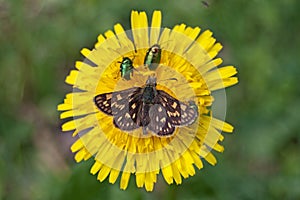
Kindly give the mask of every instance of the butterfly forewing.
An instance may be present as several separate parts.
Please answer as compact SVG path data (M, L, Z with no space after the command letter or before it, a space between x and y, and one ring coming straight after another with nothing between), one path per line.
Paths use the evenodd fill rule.
M114 117L114 125L122 130L126 130L128 131L133 130L139 127L131 118L130 111L130 102L128 102L128 98L135 95L136 93L140 93L141 89L141 88L136 87L128 89L111 93L108 93L97 95L94 99L96 106L103 112L109 115L113 115Z
M158 101L157 103L161 104L164 108L166 111L168 117L171 124L176 126L180 125L181 117L181 113L180 102L176 99L171 96L165 92L161 90L158 90L158 96L157 94Z
M94 99L94 101L97 107L103 112L108 115L114 115L112 114L111 103L112 93L104 93L106 94L101 94L97 95Z
M117 115L124 114L129 112L129 108L128 97L135 93L135 92L140 90L141 89L137 87L133 87L135 88L132 88L115 92L112 93L111 102L111 106L112 112L114 116Z
M131 118L136 124L140 124L141 117L140 113L142 112L142 105L141 98L142 94L137 92L128 97L129 99L129 113L131 117Z
M168 120L172 125L177 126L183 126L191 124L194 122L198 115L198 113L196 109L195 109L191 106L179 101L171 96L167 93L161 90L158 90L158 103L160 103L166 110L167 115L169 119Z

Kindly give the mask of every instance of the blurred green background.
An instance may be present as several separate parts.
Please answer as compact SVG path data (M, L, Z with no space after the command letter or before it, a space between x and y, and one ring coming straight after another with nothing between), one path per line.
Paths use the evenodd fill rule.
M104 199L216 199L300 199L300 141L299 128L300 94L299 90L300 72L299 48L300 44L300 1L294 0L206 0L208 7L199 0L184 0L172 1L150 0L146 1L136 0L125 1L81 0L0 0L0 156L0 199L14 200L25 199L70 199L77 200ZM98 35L109 29L116 23L122 23L126 29L130 28L129 16L132 9L146 11L149 17L154 9L163 10L163 26L172 27L176 24L181 23L212 30L215 37L225 46L220 55L224 60L224 65L233 64L238 68L240 84L227 90L228 105L227 120L235 126L234 134L227 134L223 143L226 152L219 154L215 153L219 163L213 167L206 163L204 168L178 186L174 185L168 186L160 176L154 192L148 193L143 189L137 189L133 177L126 192L119 190L119 184L112 185L107 182L100 183L89 172L93 160L76 165L69 148L73 141L70 133L61 133L60 126L63 122L58 119L59 114L56 110L57 104L61 103L65 94L72 89L64 83L64 78L73 67L75 61L83 59L79 52L82 47L92 48Z

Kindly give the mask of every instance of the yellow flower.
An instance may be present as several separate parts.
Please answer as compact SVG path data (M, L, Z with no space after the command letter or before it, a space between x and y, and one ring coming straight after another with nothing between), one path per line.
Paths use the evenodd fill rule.
M120 174L120 188L126 190L131 174L135 174L137 187L144 187L148 191L152 191L157 180L157 175L161 172L167 184L181 184L183 178L195 175L195 167L201 170L203 159L213 165L217 162L210 150L221 152L225 149L218 143L224 139L222 132L233 132L233 126L214 117L214 100L212 92L235 84L239 81L234 76L237 72L233 66L225 66L221 68L216 67L222 63L222 58L215 58L222 47L212 36L212 32L207 30L201 33L199 27L191 28L184 24L176 25L173 29L161 28L161 11L154 11L150 27L145 12L131 11L131 31L125 31L119 23L114 26L114 32L110 30L99 36L93 50L84 49L80 52L87 58L82 62L76 62L76 69L71 71L65 82L72 85L74 89L72 93L67 94L63 103L58 106L58 110L63 111L60 116L61 119L72 118L61 126L63 131L74 131L73 136L79 136L78 140L71 147L72 152L76 152L74 159L78 162L94 157L95 162L90 172L97 175L98 180L102 181L108 178L110 183L114 184ZM198 118L192 123L185 126L176 126L174 132L167 137L157 135L149 131L145 134L142 126L131 131L126 131L116 127L113 121L113 117L99 110L94 101L96 95L125 90L134 87L144 87L149 76L155 76L157 80L156 90L162 90L182 102L198 111ZM150 70L144 64L144 60L147 50L155 44L159 44L162 50L159 65L155 70ZM120 62L126 57L131 58L134 68L128 80L123 78L120 73ZM225 98L220 100L225 103Z

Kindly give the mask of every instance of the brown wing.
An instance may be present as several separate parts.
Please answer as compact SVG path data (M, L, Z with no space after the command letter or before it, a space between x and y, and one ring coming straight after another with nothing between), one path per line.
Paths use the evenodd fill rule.
M172 134L173 134L174 130L175 130L174 125L170 123L170 119L167 114L166 110L163 106L159 104L156 104L151 106L149 112L149 116L151 120L147 127L148 127L148 129L159 136L168 136Z
M131 88L126 90L119 91L111 93L106 93L97 95L94 99L96 105L99 109L100 110L106 114L109 115L113 116L114 118L113 122L116 127L122 130L129 131L133 130L139 127L132 119L129 108L130 104L129 97L134 96L140 93L142 88L136 87L135 88Z
M165 109L167 114L168 120L172 125L177 126L185 126L193 123L198 116L198 110L194 108L194 106L189 105L179 101L171 96L167 93L161 90L157 90L158 94L156 98L156 103L162 105Z

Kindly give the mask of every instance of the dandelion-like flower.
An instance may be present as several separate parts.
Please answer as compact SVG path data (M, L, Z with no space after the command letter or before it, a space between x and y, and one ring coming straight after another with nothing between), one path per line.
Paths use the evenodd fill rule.
M73 136L79 136L78 140L72 145L71 149L75 154L75 160L79 162L93 157L95 161L91 169L91 174L96 174L99 181L104 181L107 177L113 185L120 176L120 189L126 189L131 175L136 175L136 187L144 187L148 191L152 191L157 180L157 175L161 172L167 184L181 184L183 178L195 175L195 167L199 169L203 167L203 159L214 166L217 161L210 150L221 152L225 149L219 143L224 138L221 132L233 132L233 127L229 124L214 117L214 100L212 92L235 84L239 81L234 76L237 72L233 66L216 67L222 63L222 58L215 58L222 47L212 36L212 32L207 30L200 34L200 27L191 28L184 24L176 25L173 29L161 28L161 11L154 11L150 27L145 12L131 11L131 30L126 32L120 24L114 25L114 32L110 30L99 36L93 50L84 49L80 52L85 56L85 60L76 62L76 69L71 71L65 82L73 86L73 92L66 95L64 102L57 107L61 112L60 119L70 118L62 127L62 131L74 131Z

